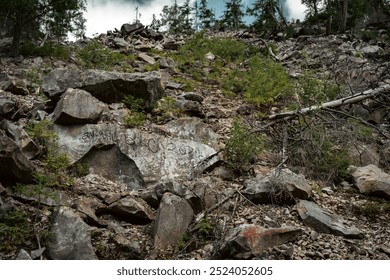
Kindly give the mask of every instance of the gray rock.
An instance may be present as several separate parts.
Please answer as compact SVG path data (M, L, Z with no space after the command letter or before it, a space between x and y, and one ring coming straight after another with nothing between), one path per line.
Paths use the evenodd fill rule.
M382 197L390 199L390 175L381 170L380 168L372 164L367 166L355 168L355 169L352 173L354 183L361 193L371 195Z
M209 146L196 141L170 137L155 133L151 133L137 129L125 129L119 126L112 124L100 124L96 125L88 124L89 125L67 126L62 126L54 125L54 129L58 137L58 145L61 151L68 154L72 163L76 162L86 154L93 146L100 145L109 145L116 144L123 153L133 160L140 171L146 183L156 183L163 179L172 179L176 177L191 176L201 173L219 160L217 151Z
M138 56L141 60L151 65L154 65L156 62L156 60L152 57L144 53L140 53Z
M250 200L254 203L262 204L264 203L291 204L295 203L296 198L307 199L311 197L312 190L311 187L304 177L296 174L287 169L283 169L277 172L275 171L270 172L266 176L260 175L253 179L246 180L244 183L245 188L242 193Z
M141 23L129 24L126 23L121 26L121 32L123 36L131 35L132 34L138 32L144 28L144 27Z
M46 187L41 187L37 185L25 185L14 190L13 197L27 202L34 202L35 204L39 204L48 206L52 207L57 206L65 206L69 204L69 198L64 192L50 188Z
M0 220L4 218L7 214L15 209L15 207L13 203L11 198L5 199L4 200L1 196L0 199Z
M198 102L189 100L185 100L180 106L182 111L190 116L193 116L201 118L205 118L205 114L203 110L203 106Z
M125 39L121 38L114 38L113 41L114 46L118 48L126 48L130 47L130 45Z
M183 199L173 194L169 193L165 193L162 198L159 209L157 214L156 221L154 239L154 243L155 249L165 249L170 246L175 246L180 239L186 231L193 218L193 211L190 205Z
M183 84L179 83L172 82L168 82L166 85L167 90L168 89L179 90L183 88Z
M0 82L0 90L3 90L11 93L15 95L27 95L29 94L29 90L27 88L26 81L24 80L7 80L9 81L4 81Z
M82 124L93 123L97 123L107 106L94 97L86 91L78 89L69 88L63 95L59 102L57 104L52 117L54 123L63 125Z
M10 137L21 149L21 150L25 156L29 159L33 159L34 158L38 155L40 151L38 147L34 142L22 128L11 122L6 120L3 120L0 124L0 128L4 130L8 137Z
M108 104L122 102L126 95L130 95L145 100L145 105L148 106L155 103L161 98L163 91L159 74L155 72L141 73L128 73L110 72L98 70L90 70L84 71L73 69L60 68L54 70L44 77L42 88L43 92L51 99L55 101L59 100L64 92L70 88L76 88L86 90L94 97Z
M76 162L76 164L80 164L88 167L90 174L98 174L110 180L125 184L128 190L137 190L145 188L143 177L134 161L120 150L117 145L96 145L91 148L81 159Z
M3 130L0 130L0 181L4 184L12 184L18 182L26 184L32 183L33 181L32 173L34 169L32 163L28 159L23 153L20 148L12 139L7 136Z
M198 101L196 102L202 103L204 99L203 96L200 95L196 93L192 92L187 92L182 94L183 98L189 100L194 101Z
M28 253L28 252L23 249L21 249L18 254L16 258L16 260L32 260L31 256Z
M48 245L48 255L51 259L58 260L95 260L97 258L93 249L91 241L90 229L88 225L84 223L80 217L68 208L64 207L60 207L54 218L51 230L52 234L52 237Z
M242 224L232 230L219 251L220 258L233 258L246 259L253 255L258 256L262 254L266 249L280 245L289 242L295 241L302 233L301 229L289 227L281 228L271 228L267 229L259 226L248 224Z
M354 227L348 227L342 218L324 210L314 203L309 201L301 200L297 205L297 209L298 213L305 223L314 229L318 232L331 234L339 236L343 236L347 238L355 238L359 239L364 238L363 233Z
M143 199L135 197L126 197L108 206L109 212L121 219L134 224L147 224L151 222L155 219L155 215L152 209Z
M11 100L6 98L0 97L0 117L3 116L5 116L11 113L15 110L16 106L16 104L15 102Z
M163 57L159 59L158 60L157 62L162 70L163 69L173 68L177 67L177 65L175 61L171 58L168 57L168 58Z

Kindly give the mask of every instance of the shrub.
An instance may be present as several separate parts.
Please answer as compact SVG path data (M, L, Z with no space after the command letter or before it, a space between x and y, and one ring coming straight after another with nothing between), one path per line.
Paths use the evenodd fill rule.
M258 154L263 150L263 143L262 139L259 135L253 134L250 131L242 122L240 119L234 119L231 131L230 130L231 135L226 145L225 153L227 164L233 169L237 171L242 172L246 170L255 159Z
M103 70L112 70L115 66L119 66L122 70L126 70L128 72L132 72L133 70L129 63L135 60L135 55L125 55L121 53L106 48L96 41L92 41L87 43L84 47L79 49L77 53L77 56L82 64L87 68L95 68Z
M130 127L131 128L141 126L146 120L146 115L144 114L146 113L134 111L136 112L131 112L131 114L126 117L125 118L125 123L126 127Z
M0 251L10 252L16 249L21 246L24 246L32 233L32 228L30 222L22 211L18 210L14 210L9 212L4 215L0 216Z
M21 48L21 54L25 56L36 56L49 57L53 57L65 60L69 60L71 51L68 47L52 42L47 43L41 47L38 46L31 42L26 42Z

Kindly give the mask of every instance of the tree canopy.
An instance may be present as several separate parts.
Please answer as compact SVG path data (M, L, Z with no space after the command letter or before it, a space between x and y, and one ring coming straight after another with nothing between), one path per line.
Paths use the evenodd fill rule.
M65 35L69 32L73 33L77 36L81 36L85 28L85 20L82 13L86 10L86 0L11 0L9 1L0 1L0 24L2 30L10 34L13 38L12 45L12 53L15 57L19 55L22 38L32 38L41 36L44 33L58 38Z

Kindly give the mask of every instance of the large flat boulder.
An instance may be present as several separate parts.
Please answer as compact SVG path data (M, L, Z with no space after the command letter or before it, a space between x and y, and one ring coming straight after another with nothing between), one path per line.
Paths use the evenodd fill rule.
M157 72L139 73L127 73L111 72L99 70L90 70L82 71L78 69L70 68L58 68L46 75L43 80L42 89L45 95L54 101L58 101L64 92L70 88L81 89L87 91L93 96L101 101L109 104L123 101L124 97L130 95L145 100L145 105L148 106L158 101L161 97L164 91L161 82L161 78Z
M375 165L371 164L364 167L359 167L354 169L352 175L354 183L359 190L363 194L372 195L382 197L390 200L390 175L386 173Z
M58 137L58 144L61 150L67 153L73 163L79 160L90 151L92 147L100 145L117 145L121 151L134 161L143 176L145 183L156 183L163 179L169 179L186 176L193 176L202 172L219 160L217 151L205 144L192 140L169 137L161 134L148 132L138 129L126 129L114 124L86 124L88 125L65 126L54 125L54 129Z
M246 224L242 224L232 230L225 240L219 252L221 258L233 258L246 259L252 256L260 256L266 249L296 240L302 233L301 229L291 227L275 228L271 228L267 229L256 225Z
M304 222L306 224L314 229L318 232L326 233L335 235L339 236L343 236L347 238L355 238L359 239L364 238L363 233L354 226L348 226L342 218L334 214L324 210L321 207L314 203L309 201L301 200L297 205L297 209L298 213Z

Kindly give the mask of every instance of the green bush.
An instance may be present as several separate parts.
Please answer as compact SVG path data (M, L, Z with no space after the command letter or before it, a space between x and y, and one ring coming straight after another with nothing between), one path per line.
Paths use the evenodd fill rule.
M23 212L19 210L14 210L9 212L4 215L0 216L0 251L5 252L9 252L17 249L22 246L25 246L27 242L32 234L32 227L29 220Z
M136 112L131 112L131 114L126 117L125 118L125 126L131 128L141 126L146 120L146 115L144 114L146 113L134 111Z
M96 41L92 41L87 43L84 47L80 48L77 53L77 56L81 63L87 68L94 68L104 70L113 70L115 66L119 67L122 71L131 72L134 70L129 64L136 59L134 55L125 55L119 52L113 51L105 47Z
M249 129L244 125L240 119L234 119L231 131L230 130L231 135L229 139L226 144L225 155L228 166L237 171L241 172L245 171L256 158L256 156L264 149L262 137L258 135L251 133Z
M55 42L49 42L44 45L40 47L31 42L27 42L21 46L21 54L25 56L31 56L52 57L67 60L70 58L70 54L71 52L69 48L69 47L54 43Z

